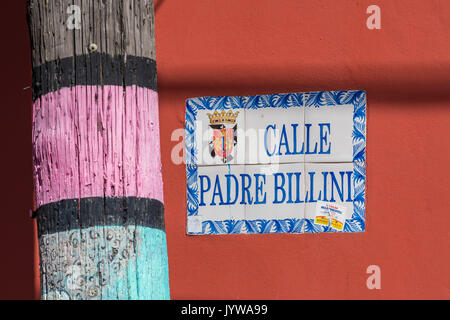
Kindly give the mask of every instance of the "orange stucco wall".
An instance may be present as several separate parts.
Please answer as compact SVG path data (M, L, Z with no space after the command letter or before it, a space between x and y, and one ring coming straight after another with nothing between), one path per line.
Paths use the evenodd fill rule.
M450 190L449 174L450 146L448 138L450 131L450 3L445 0L312 1L290 0L210 0L178 1L156 0L156 33L161 125L161 140L171 294L173 299L329 299L450 298L449 275L450 260L448 255ZM210 95L241 95L320 90L343 90L366 89L368 110L367 153L366 232L359 234L186 236L186 183L185 166L172 163L171 152L179 141L171 141L172 131L184 127L185 98ZM3 70L2 89L4 97L1 136L16 137L4 139L2 168L6 168L1 186L4 206L0 239L4 260L0 265L0 298L36 298L36 263L33 224L27 217L31 202L32 193L31 158L31 91L21 89L31 84L31 71L24 3L8 1L1 5L10 17L0 22L3 40L11 42L13 49L2 51ZM381 269L381 290L369 290L366 286L366 267L377 264ZM381 30L368 30L366 9L371 3L381 7Z
M311 298L449 298L448 214L450 184L447 180L449 169L450 144L447 139L450 133L450 61L449 24L450 4L445 1L313 1L239 0L205 1L163 1L157 10L156 33L160 96L161 131L170 277L172 298L306 299ZM185 235L186 212L185 167L171 163L171 150L177 143L170 141L173 129L184 127L185 98L212 95L241 95L318 90L341 90L362 89L367 91L368 117L367 150L367 222L365 234L353 234L213 236L190 237ZM366 268L372 264L381 266L382 290L368 290L366 286ZM369 30L366 26L366 7L375 3L381 7L381 30Z

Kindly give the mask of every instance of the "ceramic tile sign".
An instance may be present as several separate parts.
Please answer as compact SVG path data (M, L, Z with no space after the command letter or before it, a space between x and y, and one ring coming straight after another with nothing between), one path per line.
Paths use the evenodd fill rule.
M187 234L192 235L225 234L285 233L360 232L365 231L365 161L366 139L366 92L351 91L314 92L248 96L230 96L193 98L187 100L185 129L187 181Z

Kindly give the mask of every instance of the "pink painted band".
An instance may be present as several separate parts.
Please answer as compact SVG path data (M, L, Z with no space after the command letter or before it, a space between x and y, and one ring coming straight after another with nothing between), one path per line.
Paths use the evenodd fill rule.
M150 89L133 86L124 88L120 86L78 86L71 88L64 88L57 92L49 93L36 100L33 106L34 117L33 132L34 171L35 175L36 199L38 206L66 199L93 197L116 197L131 196L156 199L163 202L163 193L161 169L158 100L158 93Z

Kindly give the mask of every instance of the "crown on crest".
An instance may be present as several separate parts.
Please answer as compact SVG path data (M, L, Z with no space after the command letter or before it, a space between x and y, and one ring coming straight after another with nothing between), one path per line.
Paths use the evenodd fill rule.
M216 110L213 114L207 113L208 116L210 120L210 124L213 125L223 123L235 124L239 111L235 113L231 110L230 109L227 113L224 109L220 113Z

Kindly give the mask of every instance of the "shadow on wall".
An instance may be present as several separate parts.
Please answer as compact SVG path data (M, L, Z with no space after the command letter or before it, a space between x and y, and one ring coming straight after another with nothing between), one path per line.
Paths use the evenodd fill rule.
M29 40L25 13L26 9L26 1L3 1L1 10L5 13L0 21L1 39L8 44L9 49L0 51L0 56L2 75L0 79L0 90L2 95L1 106L2 113L0 119L1 150L0 165L2 169L2 180L0 186L0 193L2 198L0 244L1 255L0 272L0 299L28 299L39 298L39 286L35 287L35 280L34 222L29 217L29 210L33 207L32 200L33 191L32 170L31 117L31 89L26 89L31 83L31 64Z
M410 106L418 103L429 102L450 101L450 92L448 88L448 72L450 66L408 65L383 66L375 65L368 65L352 66L352 70L348 70L348 66L342 65L324 66L310 66L306 65L292 66L265 66L256 64L250 65L229 65L223 64L219 70L212 67L189 65L176 69L176 74L164 69L163 65L158 65L158 82L161 95L166 91L189 92L190 96L194 92L199 92L196 96L219 95L245 95L296 92L338 90L349 90L354 89L367 91L369 100L388 101Z
M158 11L163 4L165 0L157 0L155 1L155 5L154 7L155 13Z

